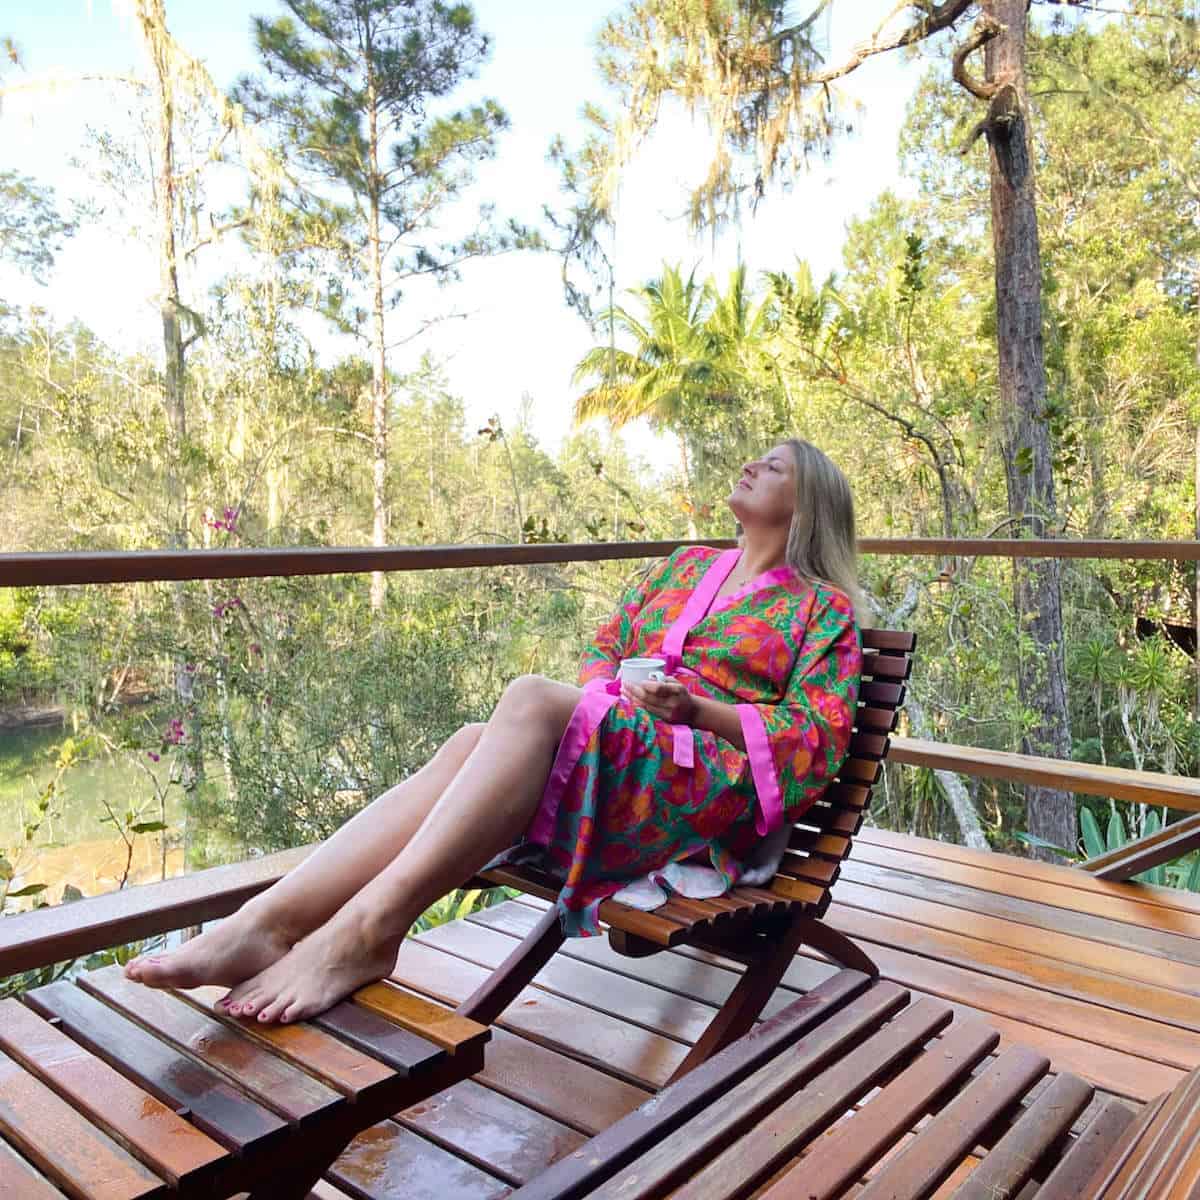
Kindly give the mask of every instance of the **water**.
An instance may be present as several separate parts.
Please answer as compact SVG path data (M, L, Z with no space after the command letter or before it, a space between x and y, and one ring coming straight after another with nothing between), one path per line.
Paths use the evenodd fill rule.
M70 768L62 777L56 795L31 842L25 839L25 824L38 820L37 799L55 773L56 750L70 730L42 727L0 731L0 850L18 869L14 888L30 883L47 883L44 899L57 904L67 883L89 896L116 889L127 870L127 848L112 826L104 821L107 803L121 820L131 808L139 821L159 821L160 810L151 779L135 762L104 754ZM160 834L136 835L132 858L128 865L128 883L141 883L162 877L162 842ZM182 850L178 843L183 816L178 787L168 789L166 875L178 874L182 868ZM167 763L147 764L161 783L166 780Z

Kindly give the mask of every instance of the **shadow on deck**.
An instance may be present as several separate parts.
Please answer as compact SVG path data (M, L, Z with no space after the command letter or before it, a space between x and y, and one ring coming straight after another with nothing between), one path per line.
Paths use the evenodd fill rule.
M887 977L919 996L935 996L954 1005L957 1017L975 1015L1002 1034L997 1052L1018 1041L1048 1056L1055 1071L1071 1071L1097 1086L1097 1098L1076 1124L1080 1129L1107 1095L1141 1102L1173 1088L1200 1059L1200 895L1097 880L1082 871L864 828L835 888L827 921L862 944ZM322 1196L501 1197L634 1108L665 1082L733 985L740 967L688 948L638 960L624 959L598 938L569 942L501 1018L481 1074L366 1132L339 1161ZM394 978L414 991L450 1005L461 1001L501 962L546 906L524 897L430 931L405 945ZM835 972L821 958L801 952L766 1010L769 1015ZM935 1195L949 1195L970 1172L974 1159L968 1158Z

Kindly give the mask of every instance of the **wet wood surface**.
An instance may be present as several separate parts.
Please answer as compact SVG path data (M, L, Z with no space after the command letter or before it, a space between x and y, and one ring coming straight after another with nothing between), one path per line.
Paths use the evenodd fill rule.
M971 1181L1027 1194L1023 1161L1049 1144L1063 1164L1047 1195L1066 1195L1101 1162L1140 1104L1174 1088L1200 1060L1200 896L1097 879L1077 870L867 829L861 831L833 894L827 922L865 947L888 982L940 1021L926 1045L943 1049L886 1069L859 1054L833 1081L851 1098L851 1112L808 1144L803 1139L823 1120L788 1083L768 1091L786 1152L761 1139L750 1185L730 1195L788 1196L792 1171L830 1198L882 1194L889 1178L925 1180L942 1171L927 1195L972 1197ZM499 1019L479 1074L404 1110L360 1135L313 1194L323 1200L404 1196L501 1197L536 1184L553 1164L570 1164L592 1136L618 1126L659 1090L736 983L741 965L695 949L674 949L640 960L620 956L604 937L569 941ZM469 995L537 923L547 903L525 896L429 931L404 946L390 988L425 1004L382 998L430 1023ZM215 1038L230 1021L211 1008L219 988L176 997L173 1015L175 1066L132 1051L146 1088L172 1109L217 1104L211 1141L228 1146L234 1111L243 1142L271 1132L252 1128L247 1065L197 1056L188 1038ZM342 1098L379 1095L394 1070L369 1049L385 1018L368 1008L349 1004L330 1024L251 1032L253 1041ZM57 1036L90 1049L91 1065L62 1061L57 1095L67 1097L113 1054L144 1046L148 1023L166 1020L100 975L92 993L68 983L39 1002L64 1017ZM1002 1107L1041 1061L1049 1074L1020 1098L1016 1111L982 1133L950 1112L934 1139L921 1137L957 1093L994 1073L976 1092L992 1110ZM764 1011L764 1021L837 975L836 968L803 949ZM325 1094L304 1084L256 1107L261 1120L285 1128ZM721 1175L719 1137L669 1186L713 1196ZM29 1178L31 1196L55 1194L41 1165L19 1151L0 1158L0 1179ZM1098 1093L1065 1133L1037 1116L1039 1102L1060 1124L1082 1097L1077 1083L1046 1091L1071 1074ZM114 1101L105 1131L114 1145L153 1168L132 1145L133 1127ZM959 1155L951 1165L931 1154L935 1140ZM444 1047L430 1047L431 1071L450 1057ZM400 1039L392 1057L420 1070ZM1014 1046L1033 1057L1009 1067ZM888 1030L889 1016L859 1041Z

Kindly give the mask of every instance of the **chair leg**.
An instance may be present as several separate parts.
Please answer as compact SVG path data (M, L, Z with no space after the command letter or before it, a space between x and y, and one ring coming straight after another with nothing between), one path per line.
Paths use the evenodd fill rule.
M492 1024L557 951L564 940L557 908L553 906L542 915L531 931L479 988L456 1008L457 1013L486 1025Z
M726 1001L668 1081L669 1086L748 1031L752 1027L804 941L812 923L808 918L798 918L785 928L778 940L769 943L769 949L749 964Z
M862 972L872 978L879 978L879 968L861 948L847 937L820 920L810 919L803 938L804 943L844 967Z

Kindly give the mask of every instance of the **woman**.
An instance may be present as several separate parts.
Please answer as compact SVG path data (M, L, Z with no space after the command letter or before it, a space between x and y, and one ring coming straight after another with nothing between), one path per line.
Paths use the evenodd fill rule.
M744 530L740 549L723 554L698 546L675 552L631 592L585 654L580 689L531 675L510 684L487 724L464 727L419 772L376 799L295 870L228 919L168 955L138 958L125 968L130 978L155 987L231 986L222 1006L233 1015L287 1023L314 1015L392 969L404 935L424 909L497 857L536 854L564 880L558 908L568 935L595 933L598 903L615 894L652 908L659 890L637 882L648 875L690 895L718 895L738 881L771 873L783 846L777 832L797 818L831 780L847 750L862 658L853 610L856 588L853 506L847 481L825 455L808 443L791 439L747 466L727 502ZM656 654L666 659L669 679L641 684L615 683L621 658Z

